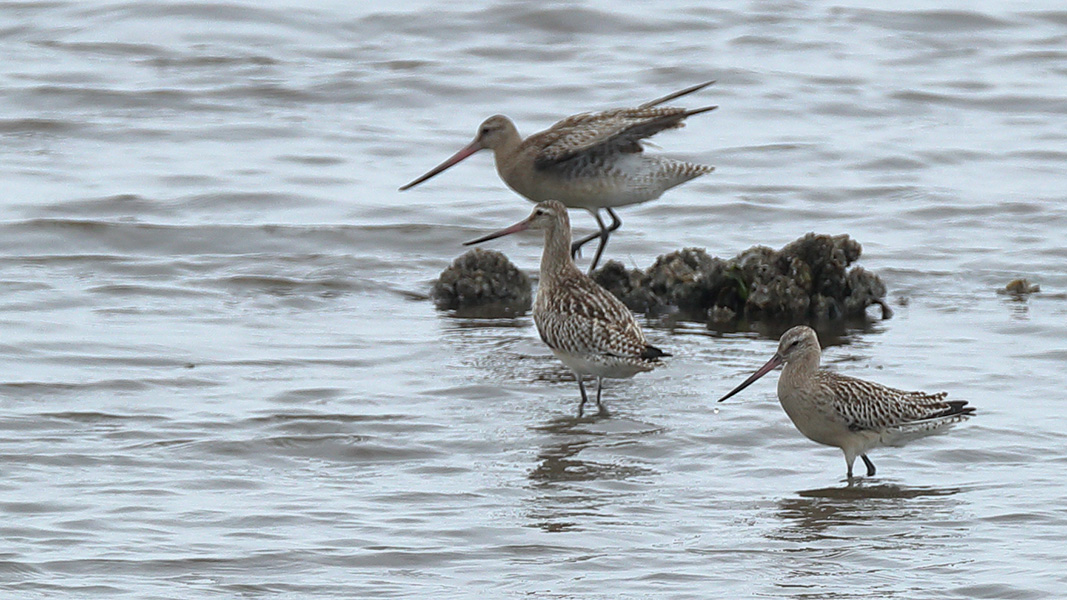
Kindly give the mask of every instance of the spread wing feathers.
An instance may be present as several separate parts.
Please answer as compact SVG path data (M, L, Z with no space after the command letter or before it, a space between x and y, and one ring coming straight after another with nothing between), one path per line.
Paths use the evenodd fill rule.
M589 280L575 278L562 283L563 287L554 290L541 310L535 311L535 320L541 337L550 348L578 354L652 361L665 354L649 345L632 314L621 301Z
M549 129L534 135L528 142L539 148L534 161L536 169L545 169L587 153L639 153L643 150L640 141L664 130L682 127L687 117L716 108L706 107L692 110L673 107L651 107L617 109L594 113L586 113L570 116L558 122Z
M966 401L947 401L945 392L933 394L904 391L827 371L818 371L815 379L829 392L828 397L832 398L832 409L845 420L851 430L869 430L884 433L887 437L884 443L900 443L914 437L920 437L965 419L974 414L974 407L968 406Z

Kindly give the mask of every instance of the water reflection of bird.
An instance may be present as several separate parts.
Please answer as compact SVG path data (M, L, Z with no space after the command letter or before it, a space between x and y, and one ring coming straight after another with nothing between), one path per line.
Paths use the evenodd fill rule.
M827 537L826 529L853 524L870 524L874 521L889 521L908 520L941 512L950 512L956 503L940 498L952 496L960 492L962 488L909 487L888 483L867 486L859 480L846 486L799 491L796 498L783 498L778 503L778 515L788 526L770 536L778 539L789 539L808 542Z
M640 372L650 371L661 364L660 358L670 355L649 343L630 310L612 294L577 269L569 251L570 226L566 208L562 203L552 200L537 205L528 218L511 226L467 243L475 244L527 229L544 230L544 248L540 266L540 279L533 309L533 317L541 338L556 356L575 373L581 394L578 413L581 417L588 398L583 379L587 375L595 375L597 382L596 404L602 416L608 414L601 402L602 378L629 378Z
M868 477L875 475L875 466L866 455L867 450L886 445L899 446L912 440L940 431L973 415L975 410L965 401L947 401L945 392L934 394L905 391L819 369L821 349L815 332L808 326L798 326L784 332L776 353L764 366L719 401L726 400L778 366L785 364L776 389L780 403L799 431L813 441L840 448L844 452L848 477L852 479L854 459L859 456L866 465Z
M533 493L528 499L534 504L527 513L533 525L550 532L577 530L584 525L595 527L590 520L612 513L604 507L619 506L618 490L590 484L596 482L623 481L638 477L650 477L656 475L655 471L626 460L590 460L580 455L587 451L604 457L610 447L626 445L619 437L633 439L658 432L657 428L650 429L639 423L631 423L635 428L629 429L625 423L612 427L611 435L582 427L589 422L571 417L554 418L545 425L533 428L540 434L548 437L549 442L542 446L537 456L537 463L528 475Z
M548 129L523 139L510 119L501 115L491 117L482 123L474 140L440 165L399 189L409 189L438 174L483 149L492 149L498 174L508 186L531 201L559 200L568 207L586 209L595 217L599 232L573 243L572 255L584 244L599 237L600 243L589 270L594 270L610 236L622 223L612 208L654 200L667 190L713 170L711 167L644 153L642 141L661 131L683 127L685 118L717 108L710 106L691 110L660 105L704 88L714 82L706 82L635 107L574 115L561 120ZM610 227L605 225L599 214L602 208L613 219Z

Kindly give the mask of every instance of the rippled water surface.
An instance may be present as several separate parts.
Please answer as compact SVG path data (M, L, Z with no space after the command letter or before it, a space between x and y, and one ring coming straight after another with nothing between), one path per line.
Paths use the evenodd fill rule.
M1050 598L1067 586L1067 398L1067 11L1060 4L979 2L948 10L934 2L686 3L551 2L239 3L131 2L7 2L0 4L0 493L0 596L8 598L529 598ZM841 453L803 439L776 404L772 376L723 405L713 402L774 352L773 333L715 333L696 323L643 322L653 341L675 354L666 367L605 388L611 418L577 420L574 378L544 349L528 317L504 321L466 320L435 311L425 295L441 270L463 251L459 242L525 217L531 205L502 185L485 153L407 193L396 189L468 142L482 118L504 112L528 135L574 112L638 103L710 78L718 83L686 101L721 107L655 139L666 154L716 165L717 170L644 205L627 207L606 255L637 267L684 245L728 257L756 243L779 247L809 231L851 235L865 246L860 264L885 278L895 318L823 335L828 367L895 386L949 392L978 406L979 416L945 435L872 453L879 475L847 487ZM491 245L534 272L541 240L517 235ZM1041 285L1041 293L1020 300L996 292L1018 276ZM577 231L590 231L591 218L574 213Z

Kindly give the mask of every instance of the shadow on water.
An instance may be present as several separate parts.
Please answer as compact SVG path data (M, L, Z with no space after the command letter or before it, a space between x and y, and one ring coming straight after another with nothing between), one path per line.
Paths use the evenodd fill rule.
M576 531L593 519L602 519L615 512L610 508L617 503L616 496L627 493L611 486L597 486L599 482L625 481L636 477L656 475L654 470L637 465L607 460L598 461L580 458L581 453L603 451L606 455L614 448L635 444L637 438L657 433L660 429L649 425L623 419L569 416L552 419L546 424L531 429L548 436L548 442L541 447L536 464L529 473L530 487L535 493L531 501L534 506L529 511L530 525L548 532Z
M860 481L843 486L798 491L796 498L784 498L778 502L777 515L784 523L784 527L772 537L797 541L812 541L827 537L837 537L829 532L836 527L852 525L869 525L881 522L917 519L926 520L936 515L951 512L957 504L946 499L962 492L960 488L909 487L890 483L871 483Z

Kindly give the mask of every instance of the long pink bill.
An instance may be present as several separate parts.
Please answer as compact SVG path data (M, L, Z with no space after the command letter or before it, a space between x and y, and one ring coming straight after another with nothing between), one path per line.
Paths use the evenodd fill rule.
M761 367L754 373L738 386L720 399L719 402L722 402L738 393L783 363L782 358L776 353L766 364Z
M526 219L513 225L489 234L471 241L463 242L465 246L473 245L501 237L528 229L530 224L529 219Z
M422 176L411 182L399 188L399 191L403 191L415 186L433 177L460 162L483 148L477 140L475 140L442 163Z

